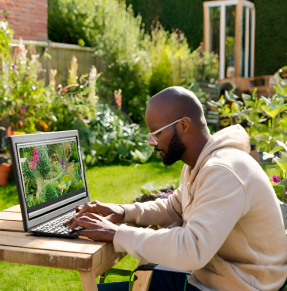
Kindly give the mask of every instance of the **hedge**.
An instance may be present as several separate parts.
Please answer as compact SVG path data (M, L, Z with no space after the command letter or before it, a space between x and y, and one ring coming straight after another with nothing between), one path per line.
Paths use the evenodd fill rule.
M141 15L144 23L146 32L150 32L152 23L156 19L162 24L165 30L171 31L177 29L181 30L187 38L189 45L192 49L196 49L202 41L203 37L203 1L201 0L153 0L126 0L127 7L132 4L135 16L139 14Z

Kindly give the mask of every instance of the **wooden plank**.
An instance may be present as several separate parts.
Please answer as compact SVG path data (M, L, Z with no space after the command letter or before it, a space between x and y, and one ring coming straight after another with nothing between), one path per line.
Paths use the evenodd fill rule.
M95 253L100 250L107 243L100 242L77 239L54 238L52 237L38 237L31 234L18 232L14 232L0 231L0 246L10 246L26 248L31 248L45 250L58 251L91 254Z
M236 6L235 34L235 75L236 77L240 77L241 71L241 39L242 21L242 17L243 9L242 0L238 0L238 4Z
M94 275L94 272L87 272L79 271L80 276L83 289L83 291L98 291L96 279Z
M22 221L22 217L21 213L9 212L0 212L0 220L4 220L17 221Z
M10 221L0 220L0 231L9 231L24 232L23 223L20 221Z
M20 205L18 205L20 204L16 205L7 209L3 210L3 212L12 212L21 213Z
M4 261L13 263L17 263L48 267L68 269L73 270L77 270L88 271L92 270L92 262L91 255L87 254L77 254L69 252L59 252L55 251L53 252L45 250L38 250L34 249L24 248L5 246L0 246L0 261Z

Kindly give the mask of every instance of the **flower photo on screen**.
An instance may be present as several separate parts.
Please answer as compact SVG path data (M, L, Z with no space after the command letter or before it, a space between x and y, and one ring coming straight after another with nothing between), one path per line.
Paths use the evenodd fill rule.
M47 201L64 195L80 189L84 187L82 178L76 141L70 141L61 143L21 148L19 149L21 166L25 188L27 209Z

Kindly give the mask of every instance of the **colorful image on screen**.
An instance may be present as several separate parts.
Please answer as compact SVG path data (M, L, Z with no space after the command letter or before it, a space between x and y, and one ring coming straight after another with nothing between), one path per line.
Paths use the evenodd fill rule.
M25 187L27 208L35 206L47 201L64 195L80 189L84 187L82 178L76 141L70 141L61 143L21 148L19 149L21 166Z

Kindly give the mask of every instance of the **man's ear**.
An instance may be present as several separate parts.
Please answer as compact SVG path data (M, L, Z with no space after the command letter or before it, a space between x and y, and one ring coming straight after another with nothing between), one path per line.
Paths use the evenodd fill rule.
M181 122L181 126L184 133L186 133L190 131L191 127L191 123L192 123L190 118L188 117L186 117L182 119Z

